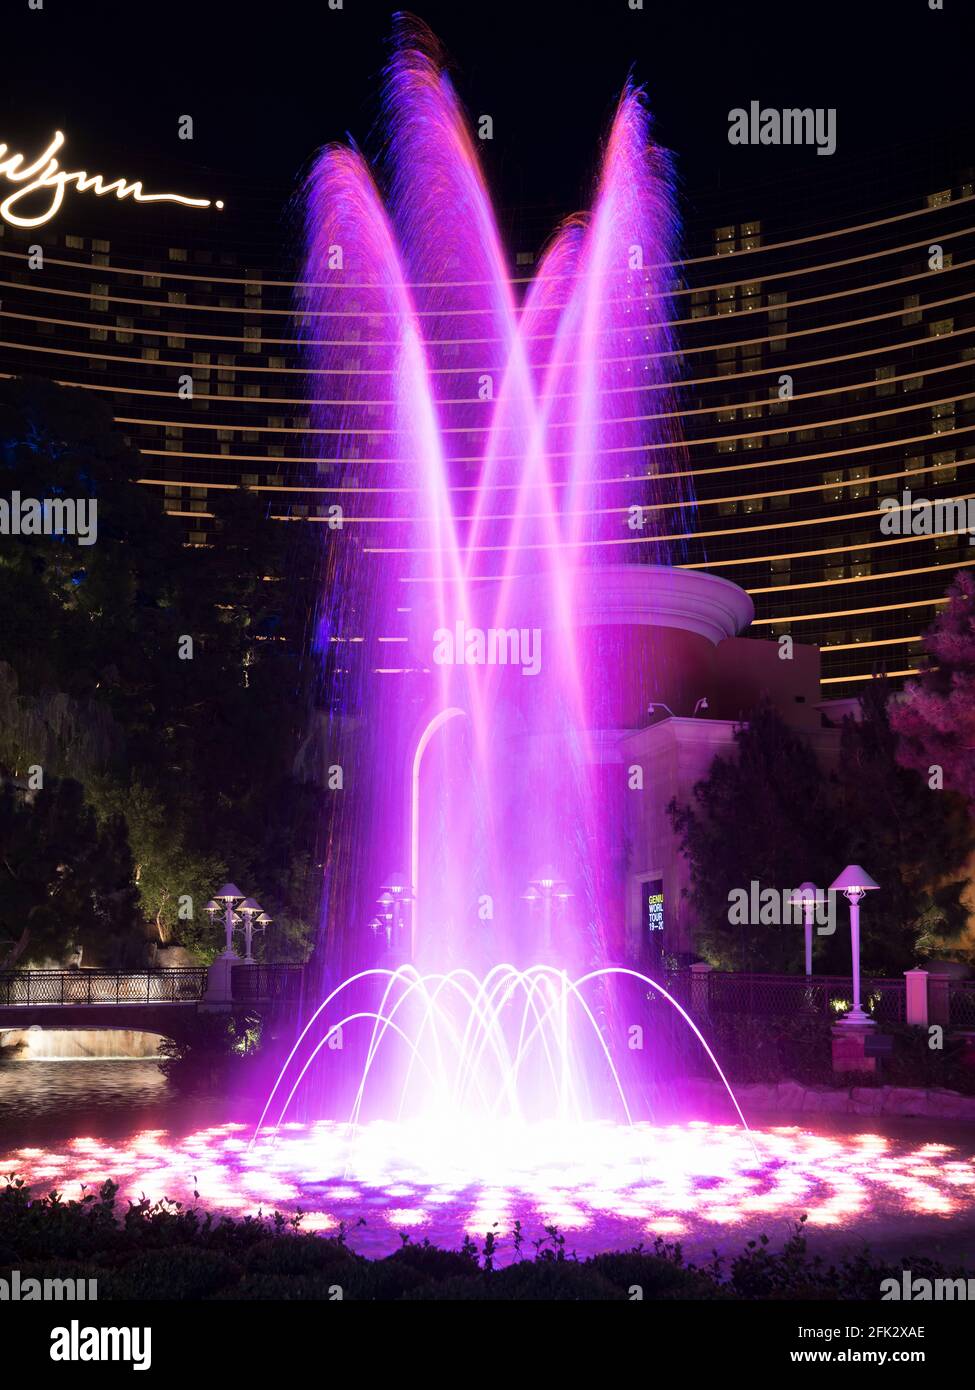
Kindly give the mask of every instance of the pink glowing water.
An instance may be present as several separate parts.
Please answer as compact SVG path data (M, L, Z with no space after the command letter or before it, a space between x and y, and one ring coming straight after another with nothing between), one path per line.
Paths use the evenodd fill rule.
M304 1228L329 1233L346 1224L354 1248L376 1255L395 1249L403 1232L455 1248L466 1233L481 1241L491 1229L502 1238L501 1263L512 1258L514 1221L521 1220L528 1254L545 1226L555 1225L579 1254L678 1237L695 1257L743 1249L744 1241L764 1233L780 1244L803 1213L816 1251L846 1247L854 1236L900 1256L919 1246L969 1257L975 1233L975 1165L969 1143L958 1146L872 1132L852 1135L805 1132L794 1126L765 1128L747 1136L738 1125L572 1125L568 1131L558 1124L460 1126L371 1122L353 1133L347 1126L321 1121L311 1125L292 1123L252 1145L250 1124L219 1123L181 1135L150 1128L118 1140L78 1137L66 1142L21 1147L0 1156L0 1171L22 1173L38 1192L56 1188L73 1198L111 1175L120 1183L121 1198L181 1201L236 1215L304 1211Z

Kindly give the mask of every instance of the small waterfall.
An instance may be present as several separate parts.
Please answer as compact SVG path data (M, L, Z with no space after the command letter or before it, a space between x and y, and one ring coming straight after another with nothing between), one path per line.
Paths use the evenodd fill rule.
M51 1029L31 1028L24 1030L8 1031L0 1035L0 1047L2 1054L17 1060L29 1061L40 1060L134 1060L157 1057L161 1039L159 1035L140 1031L116 1029Z

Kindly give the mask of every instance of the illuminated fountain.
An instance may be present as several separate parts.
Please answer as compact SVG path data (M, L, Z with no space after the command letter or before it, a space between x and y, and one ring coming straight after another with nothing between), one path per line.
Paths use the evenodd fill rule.
M657 1030L661 1006L695 1048L708 1048L684 1011L625 954L624 769L606 753L678 680L665 632L713 622L726 636L751 618L751 603L733 584L673 568L693 520L670 383L674 348L669 335L675 228L668 157L653 142L641 92L625 88L605 146L591 212L565 221L527 282L512 282L467 124L431 35L403 20L387 78L383 121L388 135L376 174L357 149L331 145L317 158L306 188L308 251L300 318L316 393L314 485L342 519L327 535L317 636L330 708L326 762L342 771L342 791L331 800L320 967L322 1004L306 1022L269 1099L263 1119L464 1116L466 1123L645 1119L648 1088L657 1098L675 1048L632 1046L632 1028Z
M905 1240L975 1211L975 1161L947 1145L746 1127L716 1058L680 1003L642 970L624 919L625 768L613 752L621 734L642 726L651 701L689 711L713 646L751 620L750 599L732 584L679 566L694 519L670 383L674 229L667 157L652 144L641 94L625 90L605 148L591 214L563 224L528 283L511 283L471 138L430 36L403 26L387 82L384 153L377 178L358 150L330 146L317 160L307 187L308 261L299 317L315 399L309 478L322 502L323 601L316 626L325 719L318 751L329 771L325 900L319 951L320 1003L303 1021L257 1123L240 1115L174 1137L160 1130L12 1150L0 1166L44 1187L118 1179L123 1196L195 1200L228 1212L303 1208L306 1227L325 1231L369 1217L357 1245L379 1252L410 1228L453 1246L463 1233L556 1223L582 1252L674 1234L708 1252L729 1232L736 1251L747 1235L786 1234L802 1212L816 1225ZM680 1114L689 1058L710 1069L721 1114Z

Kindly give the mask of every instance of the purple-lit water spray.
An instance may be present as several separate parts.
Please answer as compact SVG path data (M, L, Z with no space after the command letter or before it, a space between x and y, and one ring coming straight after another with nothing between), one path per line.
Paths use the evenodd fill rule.
M629 1121L632 1056L620 1055L622 983L629 1001L670 997L645 976L623 969L623 781L599 752L618 688L632 681L621 629L585 625L580 614L623 562L671 563L662 517L690 504L677 471L659 462L674 445L668 383L670 298L675 227L668 157L652 142L642 94L625 88L603 154L591 212L563 223L527 284L512 280L468 126L431 35L402 21L385 88L383 149L377 175L355 148L328 146L316 162L307 187L307 286L300 314L317 392L315 480L325 505L343 509L328 533L319 638L330 697L326 760L342 782L332 793L321 950L324 1000L302 1032L269 1100L264 1119L279 1124L294 1103L317 1114L347 1098L353 1117L460 1113L581 1122L607 1110Z

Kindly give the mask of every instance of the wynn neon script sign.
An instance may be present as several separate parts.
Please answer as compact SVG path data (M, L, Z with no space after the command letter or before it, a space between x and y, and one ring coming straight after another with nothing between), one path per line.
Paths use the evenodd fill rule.
M25 166L23 154L8 154L8 145L0 143L0 177L20 186L0 203L0 216L10 224L23 227L35 227L50 221L62 206L67 186L73 183L79 192L93 191L98 197L113 192L120 200L131 196L135 202L173 202L194 208L223 207L223 202L192 198L174 193L145 193L141 181L129 182L121 178L106 183L100 174L90 175L85 171L68 172L60 167L56 156L64 144L65 138L62 132L56 131L48 147L31 163ZM14 209L16 205L41 191L50 191L47 206L34 216L23 216Z

